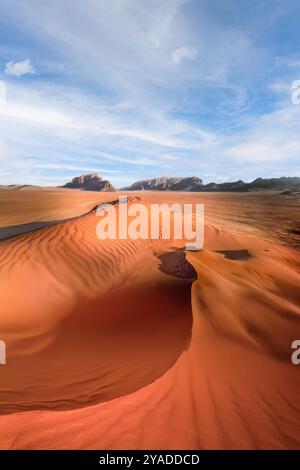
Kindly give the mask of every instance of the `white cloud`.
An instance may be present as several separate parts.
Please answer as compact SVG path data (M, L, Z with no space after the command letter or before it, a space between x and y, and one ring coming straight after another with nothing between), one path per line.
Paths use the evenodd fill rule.
M171 55L172 59L173 62L178 65L179 64L180 64L183 59L188 59L192 60L196 58L197 52L195 49L191 48L183 47L181 47L174 50Z
M81 94L79 91L56 87L53 89L45 84L39 86L35 83L34 87L8 84L7 89L8 98L5 106L0 106L0 118L6 121L6 125L18 123L33 129L35 133L37 127L53 133L73 138L77 131L78 138L83 137L96 141L106 139L110 142L117 138L121 139L123 144L126 139L126 144L139 142L139 146L151 146L168 147L178 149L197 149L213 145L215 141L214 135L198 127L170 117L162 110L157 110L153 116L143 116L144 111L142 107L134 118L129 118L126 113L119 114L118 106L113 107L95 102L94 97ZM152 164L151 160L144 158L139 158L140 163L144 160L145 164ZM135 159L123 159L130 162ZM68 100L65 99L68 93Z
M24 75L31 74L35 74L36 72L35 68L32 63L30 59L27 59L23 61L10 61L6 63L4 72L5 74L20 77Z
M288 67L291 68L300 68L300 59L290 59L288 62Z
M276 93L283 94L287 94L291 95L292 93L292 85L293 84L280 81L269 84L269 88L270 90Z
M240 161L247 162L250 164L254 162L258 163L281 161L283 162L287 156L291 157L291 155L296 156L300 154L300 143L295 141L288 142L284 142L280 139L276 139L275 134L273 138L261 136L257 136L261 140L253 141L251 137L241 143L226 150L224 154L229 157L233 157Z
M117 170L112 170L88 166L90 167L78 165L70 165L66 163L62 163L60 164L37 164L33 166L36 168L54 170L73 170L81 172L100 173L100 174L104 173L108 173L117 174L121 172Z
M290 104L270 113L254 119L250 128L244 132L230 137L226 143L226 148L223 154L228 158L242 163L246 162L250 165L255 164L259 166L269 162L280 164L282 169L288 169L289 162L293 161L298 161L300 153L299 128L300 114L300 107Z

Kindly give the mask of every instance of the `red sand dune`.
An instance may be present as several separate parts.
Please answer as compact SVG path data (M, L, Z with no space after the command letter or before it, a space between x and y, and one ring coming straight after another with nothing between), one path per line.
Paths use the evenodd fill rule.
M2 449L221 449L300 448L300 368L291 364L291 343L300 338L299 251L252 234L241 233L208 221L205 230L205 245L202 251L184 253L182 241L99 241L96 235L97 216L92 214L0 242L0 332L7 345L7 365L0 367L0 445ZM142 196L149 202L163 196ZM163 199L176 200L181 196L170 196Z

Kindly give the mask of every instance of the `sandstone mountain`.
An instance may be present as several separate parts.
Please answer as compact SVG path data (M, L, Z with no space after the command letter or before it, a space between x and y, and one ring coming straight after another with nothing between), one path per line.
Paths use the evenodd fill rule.
M129 187L123 188L123 190L131 190L136 191L141 190L168 191L200 191L203 185L203 181L197 177L188 177L184 178L178 177L160 177L157 178L139 181L135 183Z
M64 185L65 188L78 189L89 191L93 191L110 192L115 191L115 189L109 181L101 179L103 178L96 174L86 174L88 175L83 175L73 178L72 181Z
M258 178L253 181L249 183L246 183L241 180L235 182L221 183L210 183L203 186L202 191L227 191L244 192L262 190L283 190L300 191L300 177L281 177L279 178Z
M202 179L195 177L182 178L178 177L161 177L152 179L139 181L123 189L129 191L147 190L158 191L189 191L226 192L245 192L261 190L272 190L283 191L300 192L300 177L262 178L258 178L249 183L239 180L234 182L218 183L213 182L204 185Z

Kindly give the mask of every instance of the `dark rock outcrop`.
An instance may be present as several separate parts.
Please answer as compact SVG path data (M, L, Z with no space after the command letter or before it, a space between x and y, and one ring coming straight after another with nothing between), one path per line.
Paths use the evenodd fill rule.
M110 192L115 191L115 189L110 182L106 180L102 180L102 178L96 174L90 174L86 175L83 175L73 178L72 181L64 185L65 188L76 189L80 189L88 191L93 191Z
M214 192L221 191L232 191L243 192L248 191L248 185L241 180L239 180L235 182L219 183L210 183L203 186L202 191Z

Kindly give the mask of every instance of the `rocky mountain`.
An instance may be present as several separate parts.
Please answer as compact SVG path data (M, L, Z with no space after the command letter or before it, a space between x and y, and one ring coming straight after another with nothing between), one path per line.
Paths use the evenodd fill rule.
M243 180L239 180L235 182L219 183L209 183L205 185L203 185L202 190L203 191L210 191L214 192L221 191L237 191L239 192L248 191L248 189L247 184L242 181Z
M161 177L157 178L139 181L130 186L122 189L133 191L141 190L164 191L200 191L203 185L203 181L197 177L188 177L184 178L178 177Z
M13 184L9 185L0 185L0 189L5 189L18 191L19 190L26 190L39 189L43 188L41 186L31 185L26 185L28 184L22 185Z
M300 177L281 177L279 178L258 178L253 181L249 183L246 183L241 180L235 182L221 183L220 184L214 183L210 183L203 186L202 191L229 191L244 192L262 190L287 190L296 191L300 190Z
M288 189L293 190L300 190L300 177L281 177L279 178L259 178L255 179L252 183L249 183L249 187L257 189L273 189L284 190Z
M197 177L179 178L181 177L161 177L152 179L139 181L130 186L122 189L129 191L147 190L158 191L199 191L216 192L220 191L237 192L245 192L261 190L271 190L295 192L300 192L300 177L262 178L258 178L249 183L239 180L234 182L218 183L214 183L214 182L204 185L202 180Z
M115 189L109 181L101 179L103 178L96 174L86 174L88 175L83 175L73 178L72 181L64 185L65 188L78 189L89 191L93 191L110 192L115 191Z

